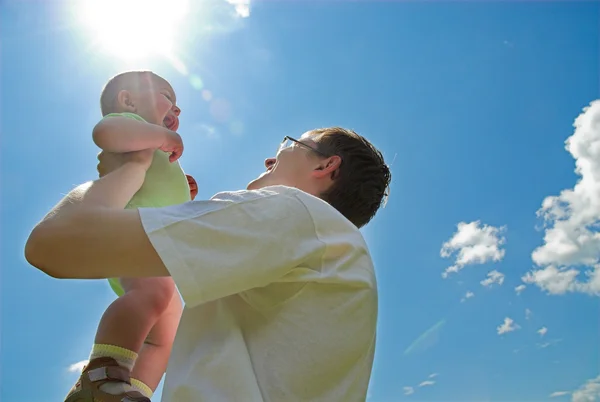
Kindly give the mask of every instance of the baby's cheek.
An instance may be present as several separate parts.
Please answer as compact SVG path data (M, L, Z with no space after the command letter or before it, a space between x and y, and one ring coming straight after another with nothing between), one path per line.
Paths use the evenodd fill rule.
M166 114L172 107L172 103L165 97L161 95L157 100L157 110L162 114Z
M163 105L164 109L163 109L165 113L167 113L171 110L173 105L172 104L170 101L166 100Z

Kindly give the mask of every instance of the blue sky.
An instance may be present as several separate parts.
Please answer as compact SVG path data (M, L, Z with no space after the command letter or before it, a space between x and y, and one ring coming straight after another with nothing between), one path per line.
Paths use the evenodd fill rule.
M158 55L132 61L101 49L95 36L79 22L72 2L3 0L0 6L1 67L0 72L1 130L1 355L0 400L7 402L53 402L61 399L78 376L68 366L87 358L99 317L114 297L105 281L62 281L50 279L27 265L21 253L29 230L74 185L95 178L96 151L90 131L100 117L98 97L103 84L113 74L131 68L151 68L172 82L183 110L179 132L187 145L181 165L199 181L200 197L207 198L218 191L240 189L263 170L262 160L273 154L284 135L298 136L311 128L341 124L370 138L392 164L393 182L388 205L364 231L376 264L380 288L380 310L377 352L369 394L369 401L600 401L598 296L600 287L598 224L600 220L600 108L597 104L580 119L577 132L572 123L599 94L599 2L298 2L270 1L233 5L221 0L196 3L174 29L166 24L171 7L150 31L177 44L169 61ZM110 50L126 48L125 56L143 48L107 4L116 27L103 30L103 37L117 37ZM572 136L572 153L565 149L565 140ZM577 159L583 177L574 172Z

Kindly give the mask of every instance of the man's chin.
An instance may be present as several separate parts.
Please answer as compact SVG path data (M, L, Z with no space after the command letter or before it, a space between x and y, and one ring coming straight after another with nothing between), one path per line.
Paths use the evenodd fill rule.
M262 187L260 184L260 179L256 179L250 182L249 182L246 188L248 190L256 190L262 188Z
M258 177L252 181L247 185L247 190L257 190L274 184L273 182L275 178L269 173L271 172L264 172Z

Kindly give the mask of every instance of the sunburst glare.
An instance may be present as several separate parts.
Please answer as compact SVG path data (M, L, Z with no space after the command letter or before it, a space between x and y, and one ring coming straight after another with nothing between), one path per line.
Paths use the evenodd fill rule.
M178 51L177 47L179 36L182 35L181 29L189 12L189 0L81 0L77 5L76 15L79 21L88 31L95 45L105 51L125 61L132 61L155 56L162 56L173 59Z

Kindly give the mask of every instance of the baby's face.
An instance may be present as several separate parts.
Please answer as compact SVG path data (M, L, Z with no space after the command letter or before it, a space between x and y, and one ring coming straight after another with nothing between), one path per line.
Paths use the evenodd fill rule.
M180 110L176 105L176 96L174 91L170 84L165 80L161 78L148 76L144 78L145 80L143 88L135 95L135 104L138 114L150 123L165 126L171 130L176 131L178 127Z

